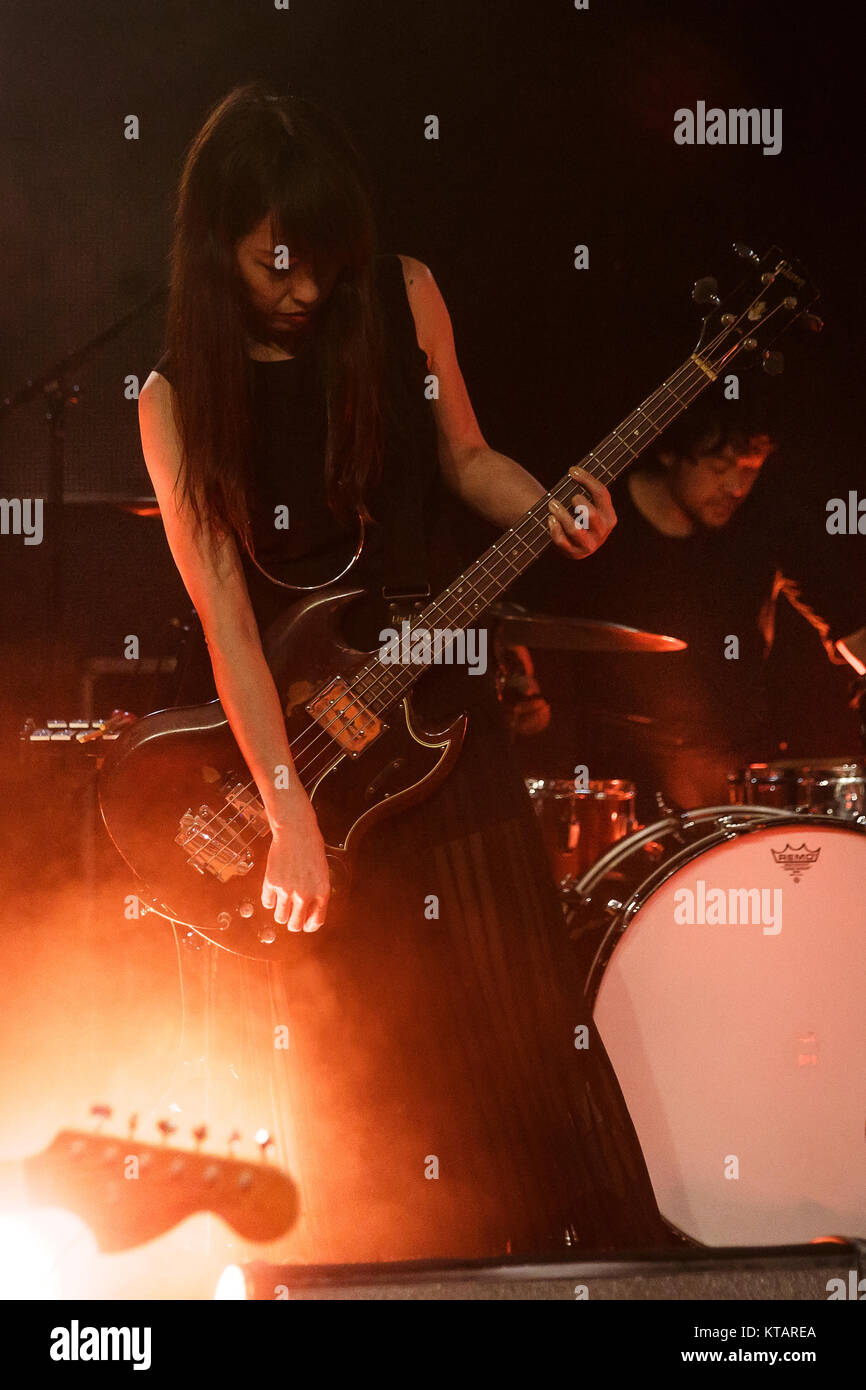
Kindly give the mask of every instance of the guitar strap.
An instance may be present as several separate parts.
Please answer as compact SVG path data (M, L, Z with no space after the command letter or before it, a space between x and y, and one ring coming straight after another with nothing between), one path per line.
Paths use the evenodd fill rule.
M391 308L395 345L386 362L385 448L376 514L382 526L382 597L389 603L401 603L417 610L430 595L430 557L428 553L428 533L439 470L434 419L425 392L426 363L417 342L398 257L391 264L392 292L397 304Z
M387 492L382 506L383 548L383 575L382 596L388 604L401 603L417 610L430 595L426 531L426 518L424 514L422 480L413 476L415 470L407 467L401 476L401 487Z

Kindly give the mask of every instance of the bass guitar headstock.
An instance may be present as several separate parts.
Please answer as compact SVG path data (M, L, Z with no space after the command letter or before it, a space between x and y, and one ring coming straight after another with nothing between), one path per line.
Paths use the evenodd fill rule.
M738 257L747 263L748 273L724 300L719 298L717 281L712 277L699 278L692 290L692 301L706 310L693 358L714 377L740 353L746 360L741 365L760 364L769 375L779 375L783 366L781 355L772 345L798 321L809 331L820 332L824 322L811 310L820 293L802 265L774 246L761 257L743 243L735 242L733 248Z

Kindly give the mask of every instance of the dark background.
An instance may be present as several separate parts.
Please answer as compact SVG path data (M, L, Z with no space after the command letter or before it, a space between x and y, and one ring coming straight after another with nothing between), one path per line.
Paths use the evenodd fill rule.
M353 131L373 173L382 249L412 254L431 265L452 314L463 372L486 439L548 482L561 475L688 354L698 332L690 282L709 272L730 286L740 271L728 248L739 237L761 251L774 241L804 260L822 289L823 337L789 344L785 377L768 385L784 403L783 483L823 532L826 500L862 485L862 83L856 35L840 8L781 3L709 5L592 1L586 12L566 0L356 4L343 0L294 0L288 13L259 2L86 1L8 10L3 20L0 146L7 195L2 204L0 396L6 396L143 302L164 278L174 190L184 149L211 105L241 80L270 78L333 108ZM68 412L64 587L57 625L62 680L49 691L44 639L49 630L51 548L4 537L0 640L6 691L4 740L21 713L68 716L80 709L82 661L93 656L122 656L124 635L137 633L144 658L174 653L171 619L187 607L157 521L131 516L116 504L150 492L138 441L135 401L123 398L127 374L143 382L161 350L161 307L156 304L71 375L80 399ZM831 667L815 634L783 603L773 667L779 735L817 755L852 747L855 727L844 705L848 670ZM673 142L673 112L702 98L709 105L783 108L783 148L775 157L753 147L680 147ZM45 406L35 399L0 424L4 495L44 495L48 484ZM102 700L121 698L140 714L164 701L170 684L141 676L122 692L104 687ZM833 554L863 589L863 539L838 537ZM492 532L464 517L466 545L486 544ZM579 242L590 248L590 270L574 271L571 249ZM439 142L422 138L429 113L441 119ZM124 117L139 116L140 140L123 139Z

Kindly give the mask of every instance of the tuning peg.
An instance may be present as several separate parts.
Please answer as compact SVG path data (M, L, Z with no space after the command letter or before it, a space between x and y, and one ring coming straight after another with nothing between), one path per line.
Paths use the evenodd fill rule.
M262 1161L266 1160L268 1147L273 1146L274 1141L268 1130L261 1128L255 1133L255 1140L261 1152Z
M177 1126L170 1120L164 1119L157 1122L156 1128L158 1129L164 1141L172 1134L176 1132Z
M200 1149L207 1137L208 1133L207 1127L202 1124L193 1129L192 1133L198 1149Z
M760 257L749 247L745 243L737 241L733 245L733 252L740 258L755 264L760 264Z
M90 1114L96 1118L96 1133L100 1132L100 1127L103 1121L110 1119L113 1113L112 1107L104 1104L98 1104L90 1106Z
M765 373L771 376L777 376L781 375L784 369L784 358L782 352L775 351L765 351L762 358L762 368Z
M229 1152L233 1155L233 1146L241 1140L241 1133L237 1130L233 1130L229 1136L228 1143Z
M128 1129L129 1137L133 1138L137 1129L139 1117L137 1113L131 1115L128 1122Z
M695 282L692 289L691 298L696 305L711 305L715 308L721 303L717 293L718 283L714 277L703 277Z
M824 330L824 322L820 316L811 312L807 312L802 315L802 322L808 331L819 333Z

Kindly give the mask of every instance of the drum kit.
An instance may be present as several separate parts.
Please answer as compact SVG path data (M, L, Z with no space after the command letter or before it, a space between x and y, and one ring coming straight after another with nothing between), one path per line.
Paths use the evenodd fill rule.
M583 980L585 1007L591 1012L635 1125L661 1213L682 1232L705 1245L791 1245L833 1235L866 1236L866 1007L866 760L842 757L749 764L728 774L728 804L683 810L662 805L661 819L644 826L635 821L635 786L622 780L527 779ZM673 639L594 622L540 619L502 606L498 614L504 644L616 651L674 651Z

